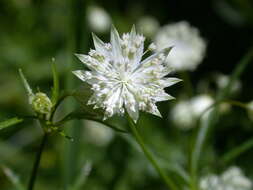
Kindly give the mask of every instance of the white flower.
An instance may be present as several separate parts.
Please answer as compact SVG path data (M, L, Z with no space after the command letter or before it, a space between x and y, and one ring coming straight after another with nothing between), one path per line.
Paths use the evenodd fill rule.
M188 129L192 128L195 122L195 118L192 112L192 109L190 101L183 100L185 101L181 101L176 104L171 111L171 118L174 124L179 128L184 130L188 130Z
M170 78L164 77L170 73L171 69L164 61L171 48L167 48L141 61L143 54L145 38L141 35L137 34L134 27L132 29L130 33L123 34L121 39L117 31L113 26L111 33L111 38L110 43L104 43L97 37L93 35L95 50L90 50L89 55L84 55L78 54L77 57L91 70L79 70L73 72L77 77L91 85L91 88L94 92L87 104L95 104L94 108L101 108L105 109L105 118L110 117L115 114L124 114L125 108L132 119L136 122L139 116L139 110L148 112L161 117L160 113L155 104L157 102L173 99L173 97L167 94L163 89L180 81L178 78Z
M225 171L224 173L219 176L215 175L209 175L205 177L203 177L200 181L200 190L251 190L253 186L251 181L246 177L244 175L240 168L234 166Z
M91 30L96 32L101 33L107 32L110 28L111 24L111 19L107 12L102 8L100 7L94 6L90 6L92 7L88 7L87 13L87 17L88 25L90 26Z
M149 37L153 37L154 35L157 31L159 27L159 22L154 18L150 16L144 16L139 19L137 23L137 27L145 36ZM166 47L168 47L167 45Z
M171 118L174 124L179 128L184 130L188 130L192 128L196 123L197 119L199 119L202 115L214 102L214 101L211 96L205 94L201 94L201 95L196 96L188 100L184 100L177 103L171 111ZM209 109L204 115L205 118L210 112L210 110Z
M156 35L155 42L158 48L158 51L168 46L174 46L173 51L172 49L170 56L166 60L171 66L177 70L191 70L189 71L195 70L198 65L203 59L205 52L206 48L206 44L199 34L198 29L193 27L189 25L189 23L185 21L182 21L177 23L167 25L161 28Z
M211 96L204 94L200 95L199 95L191 99L191 104L192 112L195 116L196 117L200 117L206 110L207 112L207 113L203 115L206 116L209 112L210 114L210 109L209 111L207 110L214 102L213 98Z
M227 75L222 74L218 74L216 77L216 82L218 87L221 89L225 88L228 84L230 80L230 77ZM239 91L241 88L241 84L239 80L236 80L234 84L231 89L231 93L235 93Z

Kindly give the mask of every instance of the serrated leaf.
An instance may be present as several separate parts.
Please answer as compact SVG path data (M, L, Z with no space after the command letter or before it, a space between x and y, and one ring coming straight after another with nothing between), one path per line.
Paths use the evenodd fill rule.
M0 130L5 129L3 128L7 128L22 122L24 121L24 119L16 117L0 122Z
M59 79L56 67L56 65L53 61L52 64L51 69L52 67L53 81L52 96L51 101L52 99L52 104L55 105L59 97Z

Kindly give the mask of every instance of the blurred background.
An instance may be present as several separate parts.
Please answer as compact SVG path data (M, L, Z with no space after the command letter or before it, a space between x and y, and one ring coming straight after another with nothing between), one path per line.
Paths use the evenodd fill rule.
M42 91L50 94L52 84L51 63L54 57L58 69L62 89L76 89L83 83L72 75L70 71L84 68L73 54L80 53L86 54L92 46L91 32L95 33L104 41L109 41L110 28L113 23L120 33L128 32L134 23L139 31L146 36L146 45L154 41L158 50L160 46L159 41L167 40L169 45L175 45L175 55L180 55L178 68L173 76L184 79L183 83L178 84L168 89L169 93L178 99L172 101L159 103L158 106L163 116L163 119L143 113L139 122L139 130L148 146L153 150L162 166L171 174L181 166L187 174L189 170L189 157L195 134L197 130L198 118L208 106L212 104L217 93L221 89L228 83L230 74L242 58L252 46L253 36L253 2L249 0L197 0L191 1L175 0L137 1L129 0L125 1L65 0L0 0L0 120L19 115L28 115L32 113L24 88L18 75L18 68L22 68L35 92L38 88ZM74 138L74 143L58 135L52 136L46 146L41 163L35 189L40 190L46 189L51 190L59 189L70 190L87 189L92 190L140 190L165 189L157 174L149 164L136 144L126 135L119 134L97 123L88 121L71 122L66 127L66 133ZM253 137L252 113L240 108L225 103L220 106L221 117L213 129L201 159L201 170L202 174L213 173L219 174L225 169L233 165L239 166L249 178L253 177L252 161L253 157L253 149L248 151L229 163L225 164L219 162L220 157L237 145ZM11 175L7 167L11 169L23 184L27 185L33 161L43 133L36 122L28 121L24 123L0 132L0 190L16 190L7 176ZM236 82L227 98L245 103L252 101L253 93L253 64L249 64L241 77ZM66 106L61 108L59 117L79 106L74 99L66 101ZM167 61L172 64L177 64L177 58ZM173 176L174 180L180 181L179 176Z

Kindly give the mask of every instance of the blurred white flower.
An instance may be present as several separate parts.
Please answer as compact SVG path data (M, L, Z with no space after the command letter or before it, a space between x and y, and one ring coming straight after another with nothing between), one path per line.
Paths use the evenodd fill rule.
M136 122L139 116L139 110L145 111L153 114L161 117L161 115L155 103L161 101L173 99L173 97L167 94L163 89L180 81L180 79L164 77L172 71L168 64L163 64L171 48L167 48L141 61L143 54L145 38L141 35L136 33L134 26L130 33L123 34L122 39L119 35L116 29L112 27L111 34L111 38L110 43L104 43L97 37L93 35L95 50L90 50L89 55L77 54L77 57L90 69L89 71L79 70L73 72L77 77L91 85L91 89L95 92L89 100L87 104L95 104L94 108L101 108L105 109L105 119L115 114L124 114L125 109L133 120Z
M221 175L221 179L223 184L226 189L235 190L250 190L253 188L252 181L251 181L247 178L244 175L240 168L233 166L227 170Z
M210 106L214 103L214 101L212 97L208 95L204 94L203 94L192 98L188 100L180 101L177 103L171 111L171 118L173 123L179 128L185 130L191 129L195 125L197 120L207 109ZM204 114L204 118L209 112L210 114L210 110Z
M85 126L85 139L86 139L90 142L98 146L104 146L108 145L113 138L114 136L114 131L109 128L105 126L104 125L97 122L93 121L86 120L84 124Z
M180 71L187 70L194 71L198 65L203 59L206 49L206 43L201 37L197 28L192 27L189 23L185 21L180 22L166 25L160 29L157 33L155 37L155 42L158 48L158 51L166 47L170 46L174 46L173 51L172 49L170 56L166 60L172 67Z
M200 190L251 190L253 186L251 181L246 177L244 175L240 168L233 166L227 170L222 174L220 176L214 175L209 175L205 177L201 178L200 183Z
M195 118L192 112L191 104L190 101L180 101L175 105L171 111L171 118L173 123L179 128L185 130L187 130L193 127L195 122Z
M221 89L225 88L228 84L230 80L230 77L227 75L222 74L218 74L216 77L216 82L218 87ZM231 93L235 93L239 91L241 88L241 84L239 80L236 80L231 89Z
M202 178L201 177L200 184L200 190L226 190L221 188L223 188L220 182L220 180L218 176L214 175L210 175L206 176Z
M204 111L207 111L204 116L206 116L210 111L209 109L208 112L207 110L214 102L213 98L211 96L204 94L200 95L199 95L195 97L191 100L192 113L193 113L195 117L200 117L204 112Z
M146 36L152 38L157 31L159 27L159 22L154 18L150 16L144 16L139 19L137 23L137 27L139 30L140 31Z
M95 6L90 6L92 7L88 7L87 12L87 20L88 24L92 31L100 33L108 32L111 26L111 19L109 15L103 8Z

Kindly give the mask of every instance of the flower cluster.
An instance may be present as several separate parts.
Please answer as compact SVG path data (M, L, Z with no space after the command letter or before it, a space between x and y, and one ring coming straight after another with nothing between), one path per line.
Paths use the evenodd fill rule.
M253 186L251 181L246 177L245 177L239 167L232 167L227 170L221 175L220 176L214 175L210 175L205 177L201 179L200 184L200 189L203 190L251 190Z
M192 128L196 122L197 119L206 111L208 113L204 114L205 118L207 114L210 113L210 109L208 112L207 109L215 102L211 96L204 94L203 94L192 98L193 99L179 101L172 110L171 113L171 118L174 124L179 128L185 130Z
M126 110L132 119L136 122L139 116L139 110L145 111L161 117L161 115L155 104L157 102L173 99L173 97L167 94L163 89L180 81L179 79L166 77L172 70L170 66L164 62L171 48L166 48L142 60L144 53L144 36L137 33L134 26L130 33L123 34L121 38L114 26L111 31L111 38L110 43L103 43L97 36L93 35L95 49L90 51L88 55L77 54L77 57L87 66L89 70L84 70L72 71L77 77L91 85L91 88L94 92L87 104L95 104L95 108L103 108L105 111L105 119L115 114L123 114Z
M166 60L171 66L180 71L187 70L194 71L203 58L205 53L206 45L205 41L200 37L198 29L193 27L189 25L189 23L185 21L182 21L177 23L169 24L161 28L157 33L155 37L155 42L158 48L158 51L163 48L169 45L174 46L173 50Z

